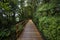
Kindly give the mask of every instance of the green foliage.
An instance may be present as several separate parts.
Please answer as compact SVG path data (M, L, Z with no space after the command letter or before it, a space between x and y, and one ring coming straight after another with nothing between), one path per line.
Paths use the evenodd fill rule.
M18 26L18 30L21 32L23 30L23 26L21 24Z
M21 21L24 21L24 20L29 18L33 19L34 22L35 22L36 25L37 25L37 28L39 29L39 31L41 31L43 35L46 37L46 40L60 40L60 1L59 0L43 0L42 2L41 0L20 0L20 1L19 0L0 0L0 40L16 40L16 26L15 25L16 25L16 23L21 22ZM19 25L19 29L18 29L21 32L23 28L23 25ZM19 20L18 22L16 21L17 18L20 18L18 20ZM25 6L26 4L25 4L25 1L27 3L27 6ZM17 16L16 15L17 14ZM40 3L41 3L41 4ZM20 5L20 6L19 5ZM18 6L19 6L19 7Z
M56 22L58 21L56 18L52 17L48 18L50 17L42 17L42 20L41 18L39 22L41 22L39 24L40 28L43 28L39 30L42 30L44 34L48 40L57 40L55 39L59 36L55 34L57 34L57 28L58 26Z
M58 3L57 5L57 0L52 1L52 0L48 3L44 3L39 6L38 7L36 13L34 13L33 20L35 23L39 31L43 34L46 39L47 40L60 40L59 36L60 38L60 10L57 10L57 8L60 9Z
M47 4L40 5L39 9L38 7L39 10L37 11L44 11L54 8L56 4L54 3L55 4L51 3L45 3ZM53 6L52 7L52 5L53 5Z
M0 40L15 40L16 39L16 26L13 25L16 24L14 20L15 19L14 10L16 10L16 8L15 8L17 4L14 3L14 1L11 1L11 0L9 1L9 0L0 0L0 10L1 12L0 12ZM12 6L12 4L15 5L15 6ZM13 3L11 4L11 3ZM12 15L13 14L13 16ZM13 10L12 9L13 9ZM14 16L14 17L13 16Z
M60 16L49 16L43 15L45 16L42 15L38 16L40 15L36 15L33 20L34 20L34 21L36 24L39 31L42 32L43 35L45 36L46 40L58 40L56 39L60 40L59 36L60 38L60 36L59 32L60 34L59 30L60 32L60 23L59 19L60 21ZM38 12L37 14L39 14ZM43 14L43 13L42 12L42 14ZM38 20L37 21L37 19L38 19Z
M14 37L17 37L15 35L16 32L15 31L16 31L16 27L15 26L13 26L9 28L0 29L0 40L11 40L11 37L12 37L12 39L16 39ZM13 34L14 34L14 35ZM13 36L12 35L13 35Z

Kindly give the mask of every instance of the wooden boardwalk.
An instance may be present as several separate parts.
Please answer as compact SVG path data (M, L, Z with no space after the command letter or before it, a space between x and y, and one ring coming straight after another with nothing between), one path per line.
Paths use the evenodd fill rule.
M29 20L24 29L22 33L18 39L16 40L43 40L42 36L40 34L37 29L35 25L32 21L33 20Z

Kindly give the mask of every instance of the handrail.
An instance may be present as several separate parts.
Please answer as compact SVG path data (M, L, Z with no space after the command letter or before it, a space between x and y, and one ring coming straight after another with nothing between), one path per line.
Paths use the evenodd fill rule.
M16 25L16 37L18 38L22 31L23 31L24 27L28 20L25 20L17 24ZM23 28L21 32L18 30L18 27L20 24L23 25Z

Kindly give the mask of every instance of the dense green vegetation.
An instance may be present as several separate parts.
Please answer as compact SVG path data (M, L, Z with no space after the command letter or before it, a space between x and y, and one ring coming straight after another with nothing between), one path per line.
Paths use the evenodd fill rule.
M58 4L57 0L55 0L49 3L49 2L48 3L44 3L40 5L40 6L37 8L37 12L34 14L35 17L34 17L34 19L33 19L37 26L37 27L39 30L44 36L46 38L46 40L60 40L60 6ZM55 1L55 2L54 2ZM54 3L53 2L54 2Z
M22 14L18 11L19 9L17 5L18 1L19 0L0 0L0 40L16 40L16 24L18 21L22 21L24 18L21 17L20 20L17 20L17 17L20 17L22 15L17 15L17 13ZM21 26L21 28L22 28L22 27Z
M33 21L36 25L38 29L46 39L47 40L60 40L60 0L0 0L0 40L16 40L16 24L21 23L23 21L30 19L34 20ZM23 24L19 24L18 26L18 30L21 32L23 29Z

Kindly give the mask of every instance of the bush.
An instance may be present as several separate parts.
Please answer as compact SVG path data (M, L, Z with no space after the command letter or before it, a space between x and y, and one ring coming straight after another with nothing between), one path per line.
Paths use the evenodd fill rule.
M15 40L16 36L16 32L14 31L16 31L16 27L14 25L10 28L8 28L0 29L0 40Z
M53 15L55 16L50 16L42 15L40 15L45 13L36 13L36 15L34 15L34 19L33 20L36 24L39 31L42 32L42 33L46 39L47 40L60 40L60 35L59 37L60 33L60 16L57 16ZM38 20L37 21L37 19L38 19Z

